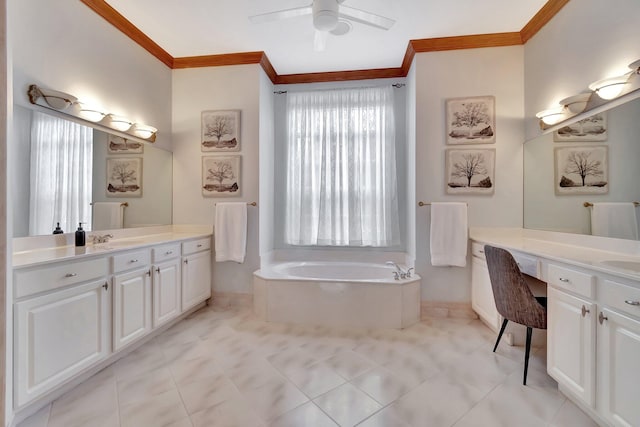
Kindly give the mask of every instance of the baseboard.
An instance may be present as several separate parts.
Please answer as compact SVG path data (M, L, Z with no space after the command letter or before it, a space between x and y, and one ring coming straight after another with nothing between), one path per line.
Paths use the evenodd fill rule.
M432 317L443 318L472 319L478 319L477 314L473 311L470 303L462 302L449 302L427 301L421 301L421 319Z
M220 308L253 308L253 294L245 293L219 292L213 292L212 299L212 306Z

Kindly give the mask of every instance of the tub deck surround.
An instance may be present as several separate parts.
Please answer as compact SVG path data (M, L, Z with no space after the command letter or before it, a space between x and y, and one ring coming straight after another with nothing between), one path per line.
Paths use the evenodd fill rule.
M332 327L376 328L391 328L400 329L408 327L420 320L420 276L414 275L409 279L393 280L393 268L383 264L356 262L288 262L268 266L254 273L253 293L254 311L259 318L266 321Z
M31 267L44 264L68 260L76 260L96 256L108 255L112 252L145 247L172 242L178 240L184 240L212 236L212 226L178 225L169 226L149 227L112 230L102 230L98 232L87 232L87 245L83 247L75 247L72 233L54 236L38 236L13 239L13 249L12 268ZM97 244L90 243L90 236L95 235L111 234L114 236L109 242Z
M611 261L622 261L640 264L640 241L635 241L567 233L542 231L517 228L483 228L477 227L470 229L470 239L479 243L488 244L550 260L556 261L584 268L633 280L640 281L640 270L636 271L630 268L623 268L622 264L611 263ZM546 270L542 268L540 280L546 281Z

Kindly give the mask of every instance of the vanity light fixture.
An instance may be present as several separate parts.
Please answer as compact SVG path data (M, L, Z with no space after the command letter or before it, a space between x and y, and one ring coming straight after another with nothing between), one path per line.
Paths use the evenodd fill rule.
M106 124L110 127L119 131L125 132L129 130L133 126L133 122L125 117L113 114L107 114L106 119Z
M28 93L29 99L31 103L36 104L41 97L50 108L61 111L65 110L77 101L77 98L69 94L63 92L41 88L34 84L29 86Z
M567 111L563 105L562 107L558 107L550 109L544 110L536 114L537 119L538 118L547 125L553 125L567 118Z
M630 82L632 76L640 74L640 59L630 64L629 67L632 71L621 76L613 77L599 80L589 85L589 89L597 93L600 98L607 100L615 99L619 96Z
M152 136L155 141L155 134L158 130L156 128L151 126L138 123L136 123L131 127L130 132L143 139L150 139Z
M28 89L27 94L30 102L33 104L64 112L69 115L88 121L102 125L113 129L145 140L151 142L155 142L157 130L155 127L139 123L135 123L131 120L122 116L105 112L95 107L80 101L75 97L67 93L42 88L32 83Z
M84 103L80 102L76 102L75 105L77 111L76 115L86 120L93 122L99 122L104 119L107 114L99 110Z
M578 114L582 112L586 107L588 102L592 96L592 92L587 93L583 93L566 98L560 101L560 104L564 106L570 113L574 114Z

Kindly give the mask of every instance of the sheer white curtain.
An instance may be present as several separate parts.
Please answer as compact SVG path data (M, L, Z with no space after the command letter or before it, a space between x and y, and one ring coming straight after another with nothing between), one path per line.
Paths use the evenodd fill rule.
M30 199L29 231L31 235L51 234L58 221L65 232L72 232L77 228L79 221L87 224L87 230L91 229L92 172L93 142L93 132L91 128L62 119L38 112L33 112L31 134Z
M293 245L366 246L385 247L399 244L399 226L396 175L395 136L395 123L393 105L393 88L379 87L287 93L287 163L285 243Z

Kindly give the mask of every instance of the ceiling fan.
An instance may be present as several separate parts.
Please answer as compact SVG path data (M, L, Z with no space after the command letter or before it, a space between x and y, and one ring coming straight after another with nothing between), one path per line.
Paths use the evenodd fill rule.
M379 29L386 30L390 29L394 25L395 20L382 16L358 9L342 5L345 0L313 0L311 5L254 15L249 17L251 23L260 23L276 21L306 15L312 15L315 32L314 46L316 50L324 50L328 34L337 35L337 36L347 34L352 28L351 21L374 27Z

